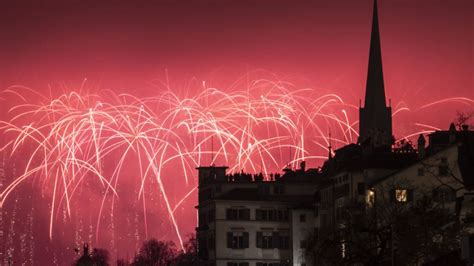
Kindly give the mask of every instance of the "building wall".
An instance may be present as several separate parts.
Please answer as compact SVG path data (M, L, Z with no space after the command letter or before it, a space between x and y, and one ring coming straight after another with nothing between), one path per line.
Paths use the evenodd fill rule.
M300 265L293 263L293 241L297 241L299 248L300 239L304 239L314 227L314 209L309 207L305 224L306 230L292 230L293 208L301 203L297 201L278 201L278 196L295 196L314 195L316 188L311 182L305 182L265 181L261 182L247 181L220 181L218 182L210 182L200 186L201 192L203 188L211 191L210 198L202 198L197 207L200 217L198 232L198 237L205 238L206 241L213 241L214 248L208 248L210 244L205 244L208 261L213 265L225 265L229 262L248 262L250 266L259 263L288 263L288 265ZM247 188L262 189L262 193L273 197L273 201L263 201L223 200L218 198L234 189ZM288 235L288 249L274 248L257 248L257 232L277 232L281 235ZM240 249L227 248L227 232L248 232L249 242L248 248ZM257 220L256 209L270 209L288 211L288 219L284 221L265 221ZM250 210L250 220L226 220L226 212L228 208ZM293 234L297 234L297 240ZM209 212L214 212L210 216ZM205 246L201 244L201 249Z
M412 190L413 197L411 200L416 201L425 195L429 197L435 196L433 191L441 186L446 186L452 188L455 192L456 198L462 196L464 192L462 184L455 178L462 179L457 162L458 157L457 146L454 145L420 161L388 177L374 185L373 189L376 195L376 202L381 203L391 201L391 190L399 188ZM451 208L454 212L455 204L455 200L444 203L446 207ZM447 169L447 174L442 173L442 168Z
M291 262L291 245L287 250L275 248L267 249L257 248L257 232L262 231L276 231L282 233L287 233L291 240L291 224L290 220L286 221L260 221L256 220L256 209L263 209L289 210L288 204L273 202L260 202L216 201L216 219L215 224L216 236L216 243L215 258L218 265L224 265L228 262L233 261L250 261L252 266L257 262L275 262L286 261ZM227 232L240 231L249 233L249 248L241 249L232 249L227 247ZM250 220L246 221L238 220L239 221L226 220L226 208L238 208L242 207L250 209Z
M292 244L293 250L292 248L293 265L299 265L297 266L306 265L311 265L311 263L306 260L305 255L305 247L307 239L312 236L315 232L315 214L313 210L298 209L291 212Z

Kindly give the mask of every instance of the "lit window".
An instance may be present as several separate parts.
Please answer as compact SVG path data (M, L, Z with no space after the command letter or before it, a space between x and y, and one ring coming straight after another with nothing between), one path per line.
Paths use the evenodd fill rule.
M375 191L373 190L368 190L366 201L366 202L369 207L373 207L373 206L375 203Z
M395 192L395 198L397 202L407 202L408 200L408 194L406 189L396 189Z

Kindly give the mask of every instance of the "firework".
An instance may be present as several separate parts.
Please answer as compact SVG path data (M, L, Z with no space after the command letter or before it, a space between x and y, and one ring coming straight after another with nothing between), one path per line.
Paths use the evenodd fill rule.
M155 97L139 98L129 94L117 94L106 90L94 93L81 89L54 96L45 96L25 87L15 86L5 91L5 97L18 97L24 103L13 106L9 112L11 119L1 122L1 128L9 139L2 149L11 153L26 153L26 164L22 172L11 182L5 185L1 195L0 205L6 204L10 194L26 181L38 180L42 191L50 195L49 236L53 236L55 223L63 212L68 217L73 216L74 200L88 181L100 184L100 207L96 222L96 239L106 205L114 205L121 196L118 188L122 182L133 182L138 186L137 199L141 200L145 221L144 226L147 233L147 201L146 184L153 183L160 196L160 203L174 232L182 248L183 238L176 211L196 190L195 167L201 165L224 164L230 166L229 172L262 172L265 177L287 165L292 166L303 160L317 163L326 158L329 144L343 145L357 141L357 106L349 104L336 94L322 94L312 89L296 89L289 83L264 80L256 80L244 89L228 92L202 84L198 94L191 97L178 95L168 90ZM473 106L473 100L466 98L451 98L423 105L421 110L450 100ZM418 123L422 129L406 134L403 138L433 131L436 127ZM132 180L123 172L132 164L138 173ZM412 112L406 105L401 104L394 109L394 115L403 112ZM180 193L169 186L170 182L180 183Z

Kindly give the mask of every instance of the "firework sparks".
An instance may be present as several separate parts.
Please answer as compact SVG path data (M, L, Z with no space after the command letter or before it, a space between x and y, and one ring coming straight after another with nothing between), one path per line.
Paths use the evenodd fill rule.
M125 177L123 171L132 163L138 170L138 176L133 180L139 187L137 198L141 199L145 222L145 231L148 235L146 218L147 208L146 184L153 180L162 201L162 206L182 248L182 235L176 210L195 192L197 184L193 171L196 166L219 163L229 165L230 172L246 171L261 172L266 176L288 164L293 166L303 160L319 162L323 159L331 142L343 145L357 141L358 133L355 127L359 122L353 116L358 107L345 103L340 96L333 94L319 95L318 91L310 89L298 90L288 83L265 80L257 80L244 90L234 90L230 93L203 85L201 92L193 97L181 97L169 90L153 98L138 98L128 94L118 94L108 91L89 93L82 89L53 97L42 95L28 88L16 86L5 91L6 97L17 97L25 103L10 108L11 119L1 122L1 128L10 139L2 149L13 154L20 152L23 146L28 146L26 168L10 183L6 185L0 195L0 205L6 204L10 194L27 180L39 180L43 191L50 193L49 236L53 237L55 222L62 210L71 216L75 197L83 187L84 182L99 182L102 198L96 225L96 239L98 234L104 209L107 203L115 204L115 198L121 197L118 187ZM424 109L451 101L460 102L472 106L473 100L461 97L440 100L423 105L418 109ZM166 185L171 176L180 178L172 181L182 183L183 195L177 199ZM422 130L408 133L402 139L436 130L434 126L418 123ZM395 108L394 115L411 111L407 106L400 105ZM327 135L328 128L332 128L332 133Z

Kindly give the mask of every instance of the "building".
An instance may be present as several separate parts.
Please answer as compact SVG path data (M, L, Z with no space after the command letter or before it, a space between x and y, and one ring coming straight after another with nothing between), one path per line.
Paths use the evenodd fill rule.
M313 206L316 183L320 174L317 169L306 169L303 161L299 170L286 169L283 175L272 175L270 181L264 181L262 174L253 175L244 173L226 175L226 167L211 166L207 167L198 167L199 175L198 213L199 219L197 234L200 258L208 265L246 266L251 265L265 266L294 265L304 265L303 249L305 237L314 231L314 210Z
M225 166L199 167L198 209L199 221L196 229L199 255L204 265L231 266L248 266L313 265L304 255L306 241L310 235L320 235L325 232L344 225L340 222L348 215L354 218L368 215L368 210L383 199L407 204L428 193L435 200L456 213L460 221L472 223L474 215L472 200L474 196L474 132L464 125L457 130L453 124L448 131L438 131L428 135L428 146L423 135L419 137L417 148L408 142L402 141L396 144L392 132L392 114L385 97L380 37L378 22L377 4L375 0L374 5L367 80L364 106L360 108L360 135L357 143L347 145L330 153L328 159L320 169L306 169L303 161L298 170L286 169L283 175L276 174L264 179L262 174L227 174ZM462 256L472 259L474 238L468 234L465 238ZM344 246L340 248L342 256L351 250Z

